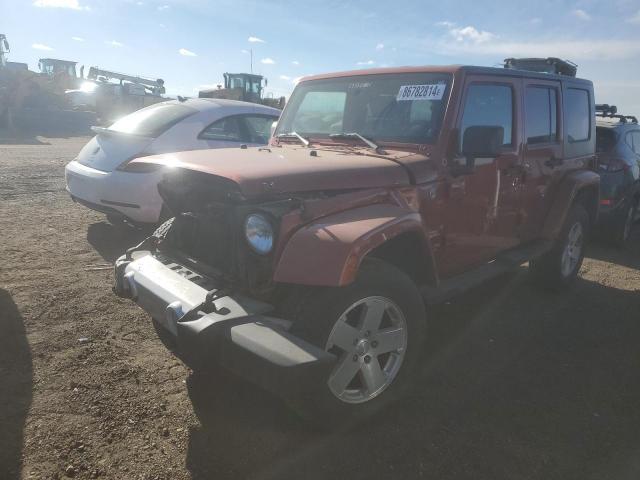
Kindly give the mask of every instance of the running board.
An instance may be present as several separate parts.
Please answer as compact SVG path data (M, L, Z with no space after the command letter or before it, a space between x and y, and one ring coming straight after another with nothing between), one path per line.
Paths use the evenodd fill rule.
M475 269L442 281L437 287L426 286L421 289L425 304L437 304L448 300L491 279L515 269L524 263L540 256L547 252L554 244L549 241L539 241L504 252L499 255L493 260Z

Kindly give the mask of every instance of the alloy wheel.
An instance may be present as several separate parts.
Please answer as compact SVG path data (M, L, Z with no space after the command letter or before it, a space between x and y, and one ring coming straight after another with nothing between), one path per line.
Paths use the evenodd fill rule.
M567 236L567 241L561 257L561 272L564 277L568 277L571 275L581 259L584 240L584 234L582 225L580 222L576 222L571 228Z
M370 400L382 393L393 381L399 372L406 352L407 342L407 323L401 310L392 300L377 295L359 300L348 307L335 324L328 338L325 349L337 355L339 360L328 380L329 389L337 398L347 403L362 403Z

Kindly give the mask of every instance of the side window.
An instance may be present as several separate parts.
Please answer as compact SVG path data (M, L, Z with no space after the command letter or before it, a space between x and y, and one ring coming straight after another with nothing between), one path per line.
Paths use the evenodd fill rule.
M503 145L512 145L513 118L513 93L512 88L508 85L495 85L473 84L468 87L466 100L462 119L460 140L464 137L464 133L467 128L473 126L501 126L504 130L504 136Z
M640 131L632 131L631 134L633 138L633 149L636 154L640 155Z
M208 140L229 141L235 141L239 142L243 141L241 128L237 117L235 116L223 118L215 122L205 129L199 136L200 139Z
M556 89L543 87L527 87L525 94L525 128L528 145L541 144L555 142L557 139L557 94Z
M247 140L250 143L257 143L264 144L268 143L271 133L271 126L274 121L277 121L277 117L252 115L248 115L243 117L249 137Z
M572 88L568 88L565 96L566 114L565 112L567 137L569 143L585 141L590 139L591 123L589 92L586 90Z

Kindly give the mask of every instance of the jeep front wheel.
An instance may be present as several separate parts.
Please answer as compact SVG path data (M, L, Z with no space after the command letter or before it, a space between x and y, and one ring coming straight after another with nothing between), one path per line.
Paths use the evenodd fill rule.
M339 288L313 289L302 299L297 312L293 332L336 356L337 361L325 384L316 389L319 397L295 405L305 415L329 427L341 426L369 415L389 401L395 399L409 387L424 343L426 324L424 304L418 289L408 276L394 267L382 261L372 259L364 261L356 280L350 285Z
M583 206L579 204L574 204L568 213L564 225L556 242L552 249L540 258L532 260L529 267L534 281L541 287L558 290L566 287L574 281L583 262L589 223L589 217Z

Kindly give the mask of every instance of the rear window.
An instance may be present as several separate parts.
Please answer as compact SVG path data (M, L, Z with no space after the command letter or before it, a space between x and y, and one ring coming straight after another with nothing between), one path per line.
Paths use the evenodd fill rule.
M565 119L568 138L569 143L579 142L589 140L590 136L590 120L591 122L589 92L585 90L580 89L568 88L565 96L566 108L566 119Z
M171 104L156 104L137 111L120 119L110 126L109 129L115 131L130 134L154 137L158 136L180 121L197 112L198 111L185 105Z
M613 149L615 145L617 140L615 132L612 129L600 127L596 127L596 151L599 153L604 153L609 152Z

